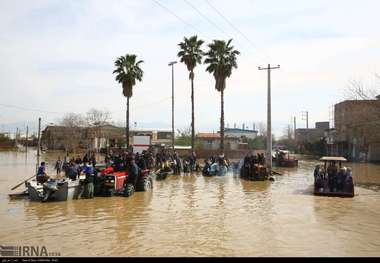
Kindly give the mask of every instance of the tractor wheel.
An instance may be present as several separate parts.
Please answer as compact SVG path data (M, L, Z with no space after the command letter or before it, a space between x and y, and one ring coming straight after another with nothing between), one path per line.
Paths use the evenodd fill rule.
M149 176L143 176L141 177L140 177L137 183L136 187L136 191L148 191L152 189L153 187L153 181L151 177Z
M135 190L133 185L128 183L129 184L126 184L124 191L124 195L125 197L129 197L133 195Z

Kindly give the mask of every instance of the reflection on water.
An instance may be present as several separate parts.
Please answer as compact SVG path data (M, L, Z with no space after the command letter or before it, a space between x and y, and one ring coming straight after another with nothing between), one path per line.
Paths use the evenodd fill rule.
M284 175L275 177L275 182L254 182L242 180L235 175L230 174L224 177L205 177L195 174L190 175L172 176L163 181L155 181L153 192L147 193L138 192L130 198L117 197L107 198L98 197L90 200L78 200L56 203L37 203L26 200L9 200L7 196L10 188L31 174L35 166L35 152L30 151L26 159L25 153L5 152L0 153L0 245L45 245L50 251L59 251L64 256L106 255L121 256L317 256L380 256L380 192L356 186L356 196L352 199L318 197L311 195L313 180L312 172L316 162L311 160L300 160L299 168L285 169L275 168ZM380 166L364 164L348 164L353 168L354 178L357 184L379 184ZM56 155L42 156L49 164L52 172Z

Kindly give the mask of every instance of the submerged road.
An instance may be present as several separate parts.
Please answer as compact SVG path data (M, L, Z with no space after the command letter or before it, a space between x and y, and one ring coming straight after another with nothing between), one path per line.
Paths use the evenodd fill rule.
M355 183L362 185L355 188L356 196L352 199L320 197L312 196L313 172L316 161L300 160L298 168L284 169L275 169L282 172L283 176L275 176L276 182L249 182L231 174L224 177L204 177L199 174L172 176L163 181L155 181L152 193L139 192L129 198L119 197L105 198L100 196L90 200L78 200L56 203L38 203L25 200L8 200L10 188L31 175L35 166L35 153L7 152L0 152L0 244L4 246L36 245L45 246L50 251L58 251L63 256L265 256L380 256L380 193L374 184L380 184L380 166L371 164L349 164L353 169ZM56 155L44 155L42 159L46 159L52 169Z

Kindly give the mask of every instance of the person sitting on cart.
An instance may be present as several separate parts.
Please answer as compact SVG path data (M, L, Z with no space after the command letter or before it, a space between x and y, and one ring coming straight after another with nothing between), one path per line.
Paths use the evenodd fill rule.
M347 172L347 168L345 167L341 167L343 168L340 168L338 173L337 174L337 190L339 191L343 191L345 179Z
M46 172L46 166L45 162L41 162L41 163L38 169L37 174L37 178L36 178L38 183L42 184L48 181L49 177Z
M329 165L327 169L328 178L328 182L330 190L330 191L334 191L335 188L336 190L337 173L337 169L335 161L332 161Z
M354 189L353 190L354 185L353 183L352 172L350 168L347 168L347 172L344 183L344 189L343 187L344 192L353 193Z

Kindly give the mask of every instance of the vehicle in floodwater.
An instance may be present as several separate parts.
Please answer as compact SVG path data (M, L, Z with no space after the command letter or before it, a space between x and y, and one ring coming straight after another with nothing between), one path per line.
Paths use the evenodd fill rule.
M273 165L279 167L287 167L289 168L298 166L298 161L295 157L291 157L290 154L290 152L286 150L277 150L272 157Z
M317 165L314 170L314 195L324 196L341 197L354 197L354 186L351 169L342 165L342 162L347 162L347 159L343 157L334 157L331 156L319 158L322 163L323 161L323 165Z
M125 195L126 187L129 193L126 196L132 195L134 191L150 191L153 187L153 182L151 173L149 169L141 170L140 169L136 184L137 185L127 187L128 173L127 169L120 171L115 171L114 167L110 166L100 171L97 175L97 181L100 182L96 186L99 190L97 193L98 196L106 196L121 195Z
M249 162L245 162L242 158L238 163L234 163L233 166L233 170L234 174L239 174L242 179L253 181L264 181L270 179L266 168L264 165L256 163L252 165L253 164Z
M81 184L79 180L74 181L69 179L62 179L58 180L50 180L43 184L38 183L36 179L26 183L27 190L28 196L31 201L40 201L44 202L49 201L65 201L69 200L78 199L81 191Z

